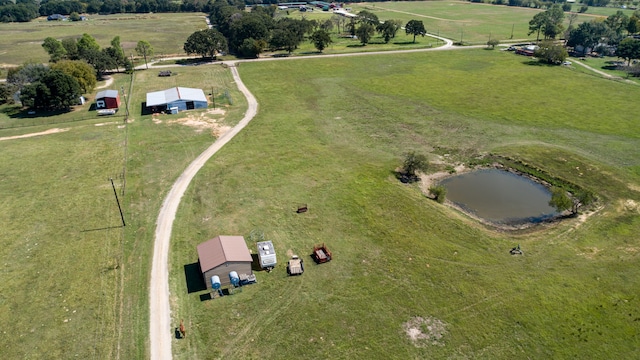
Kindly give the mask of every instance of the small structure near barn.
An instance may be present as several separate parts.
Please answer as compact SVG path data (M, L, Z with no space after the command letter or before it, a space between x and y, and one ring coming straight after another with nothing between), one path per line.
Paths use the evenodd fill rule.
M234 273L234 277L240 279L240 275L236 274L246 275L247 278L251 278L252 272L251 266L252 262L252 258L243 236L232 236L220 235L197 246L200 268L206 284L215 276L219 282L219 286L228 286L232 284L230 274Z
M328 262L332 260L332 255L331 251L327 248L325 244L324 243L320 245L315 245L313 250L312 257L317 264Z
M270 271L275 267L277 263L276 259L276 255L272 241L262 241L257 243L258 257L261 268Z
M297 255L293 255L289 261L288 260L287 269L287 274L290 276L298 275L302 275L304 271L304 267L303 260L298 257Z
M67 19L67 17L63 15L59 14L52 14L47 17L47 21L63 21Z
M194 109L207 108L208 104L207 99L202 89L179 87L175 87L163 91L151 92L146 94L146 107L150 109L152 113L164 112L172 108L177 108L178 111L181 111Z
M101 110L113 110L117 111L121 103L118 91L116 90L106 90L98 92L96 96L96 110L100 111Z

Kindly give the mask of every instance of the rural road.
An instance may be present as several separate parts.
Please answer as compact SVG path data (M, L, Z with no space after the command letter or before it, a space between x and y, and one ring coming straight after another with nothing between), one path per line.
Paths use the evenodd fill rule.
M206 162L210 158L245 127L257 113L258 105L256 100L243 83L233 63L230 67L237 86L247 99L248 103L248 108L242 120L234 127L219 138L190 164L175 182L163 203L157 220L152 263L150 291L150 351L151 359L172 359L171 345L173 332L175 325L171 323L169 296L169 283L168 256L173 222L181 199L193 178Z

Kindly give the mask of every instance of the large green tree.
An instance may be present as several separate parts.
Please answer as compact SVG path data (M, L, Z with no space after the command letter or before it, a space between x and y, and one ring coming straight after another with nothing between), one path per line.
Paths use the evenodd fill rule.
M227 39L216 29L204 29L196 32L190 35L184 45L183 48L187 54L197 54L204 58L215 58L218 53L228 51Z
M317 30L311 35L310 40L314 45L315 48L320 52L322 52L326 47L328 44L332 43L332 39L327 31L323 29L318 29L320 30Z
M47 52L51 56L49 61L54 63L59 61L65 58L67 52L62 44L62 42L52 37L48 37L44 39L42 46Z
M270 47L274 50L283 49L290 53L297 47L300 41L297 35L292 31L288 29L274 29L270 38L269 43Z
M577 28L570 32L567 42L567 46L575 48L581 46L583 49L583 53L587 53L588 49L593 49L597 44L601 42L603 38L607 37L611 30L601 21L590 21L579 24Z
M617 56L626 60L629 66L632 60L636 59L640 59L640 40L629 37L622 40L618 45L616 51L616 56Z
M537 41L539 39L541 31L545 39L554 39L563 32L564 28L563 22L564 18L564 12L559 4L555 4L545 11L537 13L529 22L529 36L533 33L537 33Z
M39 80L24 87L20 95L20 99L24 106L36 109L53 110L67 110L77 103L81 93L80 86L75 78L59 70L51 70Z
M379 33L383 36L385 43L389 43L390 39L395 37L398 31L402 25L401 21L397 20L388 20L383 23L379 23L376 28Z
M145 63L146 68L148 69L148 65L147 58L153 56L154 50L150 43L148 41L144 40L140 40L137 44L135 50L138 55L139 56L143 56Z
M374 26L369 23L366 22L361 24L357 27L355 35L357 36L360 42L364 45L366 45L371 39L375 33L375 29Z
M375 28L376 26L380 24L380 21L377 15L369 11L365 10L361 11L357 14L357 22L362 23L367 23L371 25Z
M411 20L406 24L405 29L407 35L413 35L413 43L417 42L416 41L416 35L420 35L424 37L426 33L426 30L422 21L418 20Z
M95 69L91 65L84 61L78 60L63 60L50 66L52 70L59 70L75 78L84 94L90 93L94 88L97 82Z
M555 43L549 40L545 40L539 44L538 50L537 48L534 54L536 58L540 61L549 64L562 64L568 56L568 54L564 46Z

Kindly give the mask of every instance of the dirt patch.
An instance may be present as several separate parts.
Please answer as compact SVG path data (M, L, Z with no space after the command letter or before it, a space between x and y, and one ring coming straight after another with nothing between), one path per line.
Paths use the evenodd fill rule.
M580 256L583 256L588 259L592 260L603 250L596 247L588 247L582 252L577 254Z
M211 115L224 115L225 111L222 109L210 109L205 112L197 114L188 114L183 118L167 121L168 124L173 124L175 123L195 128L197 132L210 131L214 137L219 137L232 128L219 123L225 118L214 119ZM152 119L156 124L163 122L159 118L154 116Z
M446 331L447 324L440 320L430 317L425 318L421 317L415 317L403 324L403 330L416 347L424 347L429 345L444 346L443 338L447 333L447 329Z
M22 138L26 138L38 136L51 134L68 131L71 128L66 128L62 129L58 128L53 128L55 129L50 129L42 132L34 133L27 134L0 138L0 141L18 139Z
M428 194L429 192L429 188L445 178L456 175L458 175L475 170L470 168L469 168L462 164L459 164L454 167L455 172L452 173L447 171L438 172L430 174L417 174L420 178L419 185L423 193Z
M620 209L627 212L640 212L640 204L637 202L631 199L626 199L628 200L621 200L621 206L619 206Z

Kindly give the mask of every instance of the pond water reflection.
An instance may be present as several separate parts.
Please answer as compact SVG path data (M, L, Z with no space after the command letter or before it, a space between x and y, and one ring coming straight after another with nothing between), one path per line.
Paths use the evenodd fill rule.
M550 191L542 185L527 178L507 171L495 169L484 169L447 178L440 182L447 190L447 199L466 211L491 223L513 225L540 222L558 215L557 211L552 207L548 205L551 195Z

